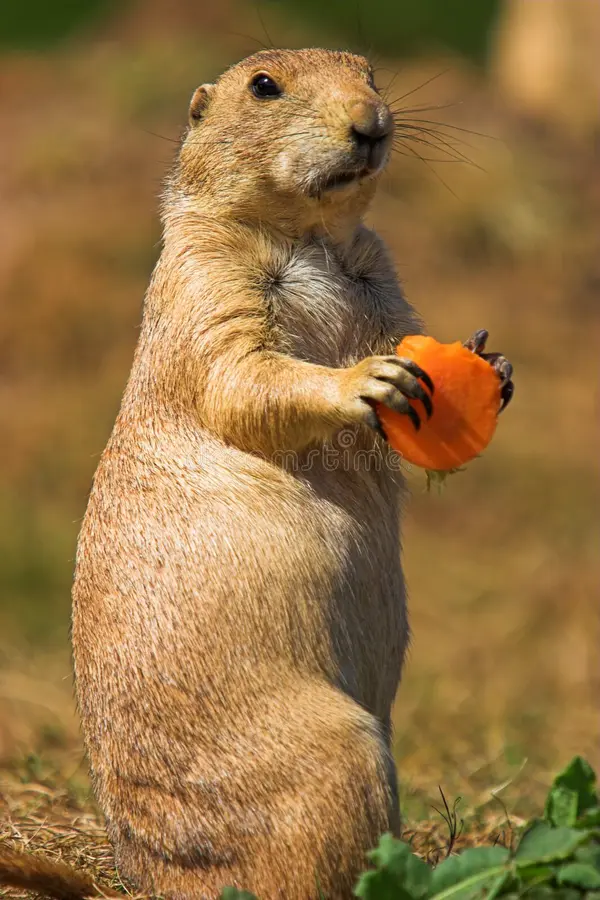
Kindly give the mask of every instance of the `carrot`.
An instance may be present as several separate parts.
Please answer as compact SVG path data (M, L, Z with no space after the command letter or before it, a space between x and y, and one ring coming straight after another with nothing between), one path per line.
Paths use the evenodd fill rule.
M376 405L377 413L390 444L406 461L430 471L445 472L459 468L477 456L487 447L495 431L501 400L501 380L489 362L460 343L443 344L428 336L407 336L397 347L397 355L413 360L429 375L434 385L433 412L429 420L422 401L415 399L409 401L421 418L421 427L417 432L410 418L380 404Z

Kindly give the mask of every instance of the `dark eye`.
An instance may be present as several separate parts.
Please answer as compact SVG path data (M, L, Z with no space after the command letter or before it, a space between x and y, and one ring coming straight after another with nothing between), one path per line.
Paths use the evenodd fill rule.
M281 95L282 91L273 79L265 73L259 73L253 77L250 84L250 88L255 97L259 99L264 99L277 97Z

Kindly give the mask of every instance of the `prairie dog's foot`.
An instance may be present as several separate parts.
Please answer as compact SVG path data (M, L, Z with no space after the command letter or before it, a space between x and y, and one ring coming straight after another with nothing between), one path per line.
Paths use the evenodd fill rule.
M485 329L481 329L473 334L471 338L464 342L464 346L486 360L493 367L501 381L501 404L499 412L504 410L510 401L514 393L514 385L512 380L513 366L506 357L499 353L483 353L489 334Z
M433 407L430 394L434 393L434 386L429 376L413 361L393 355L368 357L352 367L343 371L341 389L341 410L347 422L359 422L369 426L386 438L373 404L381 403L399 413L409 416L416 430L420 429L421 421L420 416L409 403L408 398L414 398L422 401L428 417L432 414ZM430 393L423 388L418 379L426 385Z

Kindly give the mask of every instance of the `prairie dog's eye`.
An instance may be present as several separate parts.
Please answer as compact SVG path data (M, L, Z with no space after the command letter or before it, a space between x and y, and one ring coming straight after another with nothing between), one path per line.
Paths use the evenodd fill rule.
M250 89L254 96L259 99L269 99L277 97L282 94L282 90L270 76L264 73L259 73L252 77L250 85Z

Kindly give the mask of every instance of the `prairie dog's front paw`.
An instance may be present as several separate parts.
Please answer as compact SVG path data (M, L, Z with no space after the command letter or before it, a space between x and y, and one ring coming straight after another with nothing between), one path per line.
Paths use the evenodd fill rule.
M407 398L413 398L421 400L429 417L433 409L431 395L434 390L433 384L427 373L411 360L391 355L367 357L351 368L342 370L340 389L340 411L346 423L361 423L367 425L385 437L374 407L375 403L381 403L399 413L409 416L416 430L420 429L421 421L419 415L409 403ZM426 385L430 393L423 388L418 379Z

